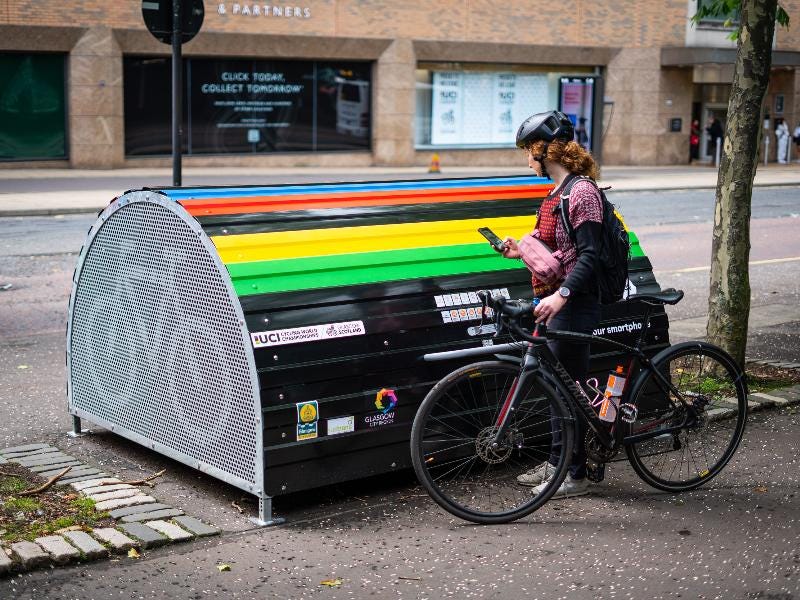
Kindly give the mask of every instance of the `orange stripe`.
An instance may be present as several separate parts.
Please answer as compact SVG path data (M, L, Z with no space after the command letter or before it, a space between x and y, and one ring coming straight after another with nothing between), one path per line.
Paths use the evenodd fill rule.
M536 185L521 190L519 187L500 190L469 192L463 190L433 194L429 192L425 193L382 194L366 193L351 194L344 198L340 196L308 195L270 197L266 196L226 199L181 200L180 204L193 216L252 213L328 208L413 204L431 204L488 200L525 199L545 196L552 186L544 185Z

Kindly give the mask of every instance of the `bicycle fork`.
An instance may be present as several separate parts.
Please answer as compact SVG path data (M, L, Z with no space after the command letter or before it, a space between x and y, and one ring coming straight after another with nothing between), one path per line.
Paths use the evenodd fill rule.
M508 393L499 412L495 423L496 431L493 439L490 445L493 448L498 448L505 436L520 400L520 390L525 389L525 384L528 379L538 368L539 364L538 359L533 355L530 344L527 352L525 353L520 371L520 375L513 380Z

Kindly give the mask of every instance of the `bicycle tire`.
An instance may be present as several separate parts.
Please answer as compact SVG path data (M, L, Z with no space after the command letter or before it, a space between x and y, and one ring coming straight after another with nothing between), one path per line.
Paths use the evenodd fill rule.
M554 493L565 478L573 446L573 431L571 413L559 394L538 375L531 375L526 384L525 394L517 409L502 448L491 448L485 440L493 438L492 431L504 401L519 373L519 367L500 361L486 361L465 366L450 373L433 387L421 404L413 423L410 442L412 461L418 479L435 502L454 516L479 524L493 524L509 522L528 515L543 505ZM548 486L537 494L535 488L522 486L515 480L518 475L548 459L551 448L552 430L562 435L560 457Z
M720 473L733 456L743 436L747 417L747 387L745 377L733 359L721 348L705 342L686 342L669 347L653 358L653 366L668 378L683 396L699 407L699 418L676 431L634 443L626 443L626 454L631 465L639 477L652 487L669 492L687 491L703 485ZM629 431L631 435L642 434L657 428L677 427L687 414L685 407L664 391L652 372L644 370L631 389L631 401L638 409L638 414Z

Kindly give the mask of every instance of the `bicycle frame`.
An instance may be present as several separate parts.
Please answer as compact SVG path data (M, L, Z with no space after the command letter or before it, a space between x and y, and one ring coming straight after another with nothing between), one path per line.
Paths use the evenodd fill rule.
M630 444L683 429L696 415L691 403L686 402L677 388L659 371L653 367L652 363L642 350L650 324L650 309L649 305L644 317L644 325L635 346L630 346L607 338L586 334L555 330L548 331L547 336L528 341L424 355L424 359L428 361L475 356L495 355L502 360L510 360L501 353L526 348L520 367L520 374L514 381L500 411L495 425L497 429L492 444L495 448L500 446L512 421L512 417L521 399L521 393L529 379L536 374L553 383L575 409L576 413L585 420L602 445L610 449L616 448L621 444ZM635 381L626 387L624 394L637 387L636 383L649 373L653 374L663 392L674 395L687 409L683 422L671 427L658 428L663 421L658 421L648 424L648 431L637 432L624 438L618 417L611 430L598 416L586 400L585 395L554 355L546 343L548 339L578 342L594 342L609 345L624 351L631 359L630 365L636 360L640 370Z

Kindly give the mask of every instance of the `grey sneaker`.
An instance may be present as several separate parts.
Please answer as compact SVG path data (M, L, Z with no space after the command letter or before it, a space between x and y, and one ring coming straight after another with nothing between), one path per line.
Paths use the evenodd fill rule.
M519 484L532 487L537 486L552 477L555 471L555 469L547 460L536 467L524 473L519 475L516 479Z
M573 479L569 473L559 488L551 498L563 498L588 494L590 490L591 482L586 478L584 478L579 480ZM541 493L547 485L547 482L543 482L535 488L537 494Z

